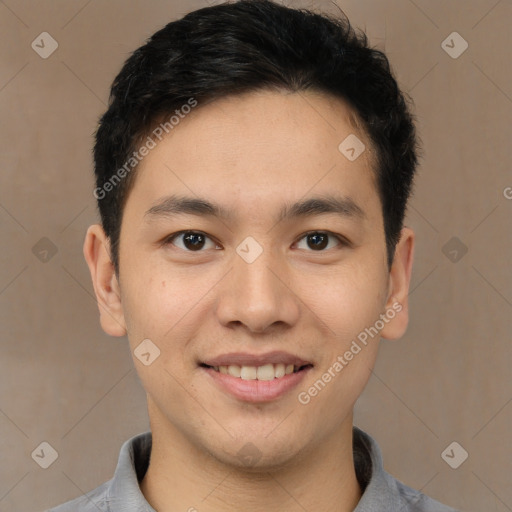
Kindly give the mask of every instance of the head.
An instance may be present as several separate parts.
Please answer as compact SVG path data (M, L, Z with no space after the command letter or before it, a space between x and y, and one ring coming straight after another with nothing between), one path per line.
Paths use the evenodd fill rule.
M367 381L377 353L377 339L401 337L407 325L407 296L412 260L413 234L402 226L417 160L414 128L411 116L384 54L369 47L365 35L354 31L346 18L331 18L306 11L290 9L266 0L244 0L195 11L159 30L128 59L113 83L108 109L99 122L94 153L97 198L102 224L90 228L84 247L100 307L102 326L110 335L128 335L133 352L148 338L158 357L148 365L133 357L147 393L152 421L171 429L217 458L236 461L236 452L248 438L263 450L262 465L283 462L330 435L349 418L354 403ZM291 353L307 362L300 390L308 390L328 371L332 377L325 389L298 397L299 388L285 396L250 407L213 386L205 363L227 353L267 354L275 350ZM298 423L283 424L268 438L289 409ZM351 349L353 354L340 371L332 366ZM373 327L379 332L362 343L360 334ZM305 416L318 419L300 430L297 426ZM204 412L209 403L219 416Z
M125 202L136 179L138 165L142 157L137 151L148 144L148 135L155 143L175 128L190 109L223 98L260 90L282 90L292 92L316 91L342 100L350 106L352 115L371 142L376 160L373 166L384 222L388 262L390 267L400 233L417 162L415 132L405 99L392 75L387 58L382 52L369 47L365 33L356 33L346 18L335 19L302 10L293 10L266 0L249 0L199 10L167 25L155 34L128 59L112 85L109 107L102 117L97 131L94 152L96 187L95 192L103 226L111 244L111 254L115 269L119 270L119 239Z

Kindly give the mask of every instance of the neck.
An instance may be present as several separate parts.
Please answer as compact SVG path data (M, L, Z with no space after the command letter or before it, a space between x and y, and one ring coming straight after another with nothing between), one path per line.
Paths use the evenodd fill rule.
M227 465L197 447L177 429L167 423L151 421L152 445L150 464L140 486L146 499L157 512L194 511L204 512L269 511L305 512L303 510L321 510L327 512L352 512L361 498L361 491L355 473L352 449L352 414L343 425L327 439L307 452L303 452L283 467L257 470L245 470Z

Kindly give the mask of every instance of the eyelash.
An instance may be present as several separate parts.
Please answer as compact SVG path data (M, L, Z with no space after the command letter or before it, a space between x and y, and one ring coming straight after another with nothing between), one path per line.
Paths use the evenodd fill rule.
M316 234L327 235L335 239L339 242L340 246L349 246L350 242L345 238L332 232L328 231L317 230L313 230L305 233L301 235L295 243L297 243L310 235ZM188 230L183 230L172 234L165 238L161 243L162 246L166 246L172 244L173 241L180 236L186 234L190 234L203 235L208 239L212 240L215 244L220 245L205 233L200 231ZM201 249L194 251L191 250L178 248L179 249L191 253L196 253L205 252L205 250ZM312 250L307 252L317 252L319 253L326 252L333 249L324 249L316 251Z

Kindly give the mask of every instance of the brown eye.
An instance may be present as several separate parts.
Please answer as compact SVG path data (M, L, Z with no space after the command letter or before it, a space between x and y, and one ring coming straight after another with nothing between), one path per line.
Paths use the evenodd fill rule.
M306 240L306 249L321 252L325 249L335 247L340 245L344 245L342 239L336 235L328 232L320 231L316 231L305 234L300 240ZM329 240L333 239L337 241L334 245L330 245ZM300 248L305 248L303 247L297 247Z
M307 235L307 242L309 247L315 250L321 250L326 248L328 244L328 235L324 233L316 233Z
M172 244L179 248L189 252L200 252L204 248L216 248L217 246L210 238L203 233L192 231L182 231L167 238L164 243L167 244ZM208 247L208 241L210 241L210 247Z

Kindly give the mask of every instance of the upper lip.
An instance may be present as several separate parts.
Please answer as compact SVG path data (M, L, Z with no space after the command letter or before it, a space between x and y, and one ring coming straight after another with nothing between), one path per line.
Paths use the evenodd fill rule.
M203 361L203 364L214 367L235 365L242 366L262 366L266 364L283 364L288 365L292 364L298 367L310 364L312 365L311 362L289 353L281 351L273 351L261 354L253 354L237 352L223 354L207 360Z

